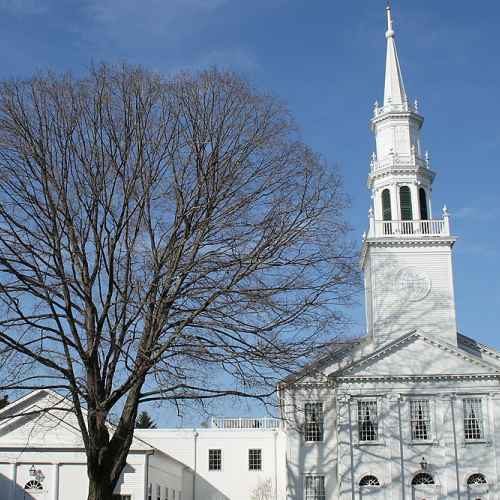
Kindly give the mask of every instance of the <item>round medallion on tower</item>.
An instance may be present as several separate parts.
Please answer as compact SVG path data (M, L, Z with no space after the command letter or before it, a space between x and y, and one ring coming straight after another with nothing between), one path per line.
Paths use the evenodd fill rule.
M429 276L421 271L411 267L405 267L398 271L395 277L395 288L407 301L414 302L420 301L426 298L431 289L431 280Z

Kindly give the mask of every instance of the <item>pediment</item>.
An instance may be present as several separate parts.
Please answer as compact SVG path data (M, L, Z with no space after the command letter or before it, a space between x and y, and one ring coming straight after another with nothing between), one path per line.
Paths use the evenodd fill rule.
M11 447L17 446L24 447L46 448L55 446L59 448L83 448L83 441L78 429L67 421L72 419L59 414L58 410L49 410L47 413L42 406L34 405L26 409L31 415L27 414L14 419L0 430L0 447L6 446Z
M491 375L500 374L500 372L496 366L481 359L476 359L465 351L443 341L434 339L417 332L413 332L404 336L388 345L378 349L367 355L359 358L350 365L331 374L331 377L376 377L385 376L389 377L410 376L458 376Z
M11 404L0 412L0 448L9 447L60 448L83 449L84 445L77 419L68 401L61 396L54 392L41 390L33 393ZM131 447L131 451L149 450L152 446L135 437ZM109 429L112 433L112 425Z

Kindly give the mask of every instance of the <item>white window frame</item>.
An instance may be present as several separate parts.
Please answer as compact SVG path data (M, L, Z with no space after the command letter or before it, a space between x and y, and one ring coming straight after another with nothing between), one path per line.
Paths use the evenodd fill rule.
M221 472L223 469L223 453L222 448L209 448L208 450L207 459L208 461L207 466L207 470L210 472ZM220 468L216 469L210 468L210 451L219 451L220 453Z
M263 470L263 455L262 448L249 448L248 451L248 471L251 472L259 472ZM256 452L254 451L259 451L260 468L251 468L251 452Z
M381 438L382 432L382 427L380 417L382 408L381 407L381 398L373 396L371 397L361 397L353 399L355 409L354 414L356 433L356 443L360 445L379 445L383 443ZM376 418L377 428L376 439L372 440L361 440L361 428L360 424L359 411L360 404L365 402L375 403L377 413Z
M321 473L307 473L303 475L303 500L326 500L326 475ZM323 478L323 492L316 495L316 494L312 495L308 495L307 488L308 478Z
M436 400L428 396L424 395L420 397L414 397L408 398L408 411L407 415L409 427L409 439L412 444L426 444L431 443L436 441L437 422L436 407ZM412 428L412 403L418 401L428 401L429 420L430 428L427 439L415 439L413 435Z
M487 442L488 438L489 431L488 408L487 404L488 400L487 396L483 394L467 394L461 396L461 421L463 436L463 440L465 444L483 443ZM480 421L482 434L481 438L471 439L466 439L465 424L465 400L479 400L480 404L481 416Z
M324 415L325 417L324 408L324 402L320 400L309 400L304 403L303 412L304 410L304 415L303 438L305 443L311 444L320 443L324 441L324 424L325 420ZM320 412L321 410L321 419L319 424L320 428L320 439L315 440L307 439L307 416L306 405L320 405L321 407Z

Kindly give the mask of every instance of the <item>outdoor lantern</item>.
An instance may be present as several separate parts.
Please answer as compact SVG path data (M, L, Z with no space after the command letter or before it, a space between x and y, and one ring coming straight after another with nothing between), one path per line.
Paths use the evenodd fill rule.
M422 457L422 459L420 463L421 468L422 470L426 470L428 465L427 460L426 462L425 457Z

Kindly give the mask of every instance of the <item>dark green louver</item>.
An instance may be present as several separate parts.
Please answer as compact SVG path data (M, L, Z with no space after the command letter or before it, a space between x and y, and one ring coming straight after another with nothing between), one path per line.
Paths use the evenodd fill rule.
M420 187L419 192L419 198L420 212L420 216L421 220L428 220L428 210L427 206L426 193L424 189Z
M402 186L400 189L401 216L402 220L413 220L413 219L410 188L407 186Z
M382 204L383 220L389 221L392 220L391 202L389 189L385 189L382 193Z

